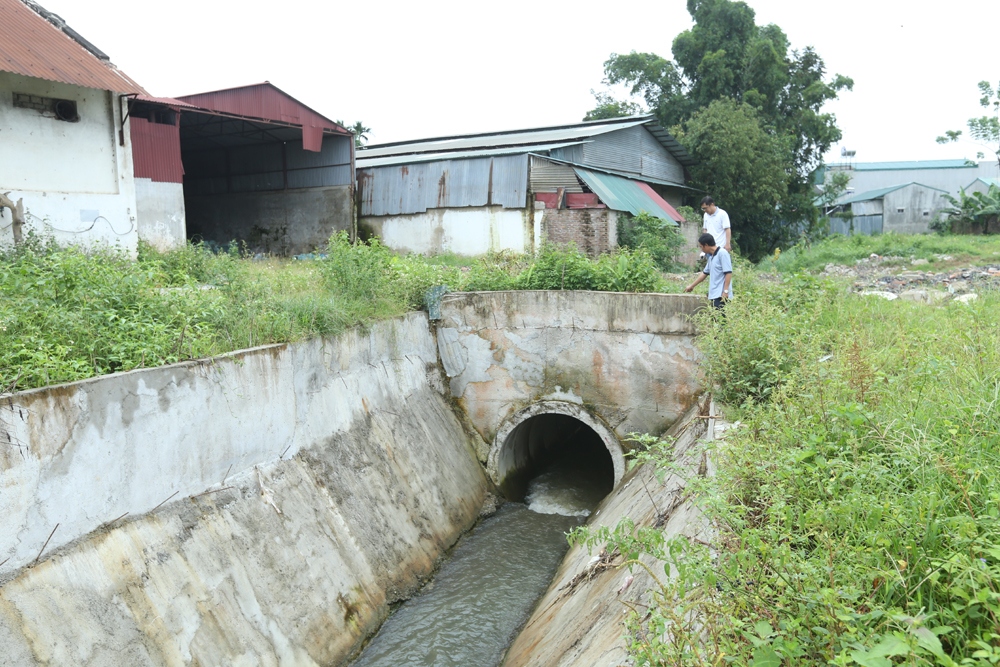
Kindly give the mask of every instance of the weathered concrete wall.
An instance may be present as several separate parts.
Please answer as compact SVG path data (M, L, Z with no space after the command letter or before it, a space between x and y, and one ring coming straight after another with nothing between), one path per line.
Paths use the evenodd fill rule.
M405 215L366 217L359 219L359 227L365 232L378 236L384 244L395 250L429 255L449 252L469 256L481 255L491 251L510 250L519 253L531 251L534 243L532 217L523 209L512 209L499 206L429 209L425 212Z
M541 400L576 403L607 424L620 438L630 432L661 433L684 414L700 390L699 354L694 345L694 326L689 316L703 305L704 298L682 295L557 291L523 291L519 292L488 292L447 295L443 300L438 333L439 352L450 381L450 391L490 449L479 454L495 482L499 483L498 456L503 443L497 437L506 423L517 419L518 412Z
M338 665L387 614L389 604L411 593L448 546L475 521L488 484L469 446L469 437L443 395L433 336L422 313L328 340L266 347L205 361L132 372L18 394L4 401L3 424L14 445L0 448L0 606L0 643L4 664L121 665ZM31 565L58 523L38 565Z
M65 244L92 245L116 245L134 255L138 238L136 227L136 206L130 134L127 120L124 126L124 145L119 145L118 130L121 120L121 109L114 93L0 72L0 191L9 192L13 202L23 198L25 214L24 234L30 231ZM78 122L59 121L53 112L13 106L15 93L34 97L43 108L46 100L66 100L77 102ZM11 211L4 209L0 216L0 245L13 244Z
M601 545L591 552L584 547L573 547L566 555L552 583L519 635L508 650L504 667L577 667L631 665L624 638L623 614L631 607L640 609L649 604L650 591L657 586L647 570L635 566L631 572L623 568L622 556L611 557ZM588 522L591 527L606 526L613 528L624 519L629 518L639 527L660 526L667 539L682 535L705 542L711 542L713 528L692 500L685 498L687 479L713 472L702 441L706 432L706 421L696 417L706 406L696 406L667 434L676 438L674 449L675 471L659 480L654 466L646 465L633 470L603 502ZM652 572L664 573L663 563L642 555L642 560ZM595 563L594 556L602 557Z
M324 247L332 234L338 231L350 231L353 226L353 187L348 185L257 192L204 195L186 195L185 201L188 235L224 244L234 240L245 241L250 251L286 255L312 252L319 247Z
M136 190L137 224L139 239L148 243L159 251L165 251L184 246L187 240L183 184L177 183L155 182L148 178L135 178Z

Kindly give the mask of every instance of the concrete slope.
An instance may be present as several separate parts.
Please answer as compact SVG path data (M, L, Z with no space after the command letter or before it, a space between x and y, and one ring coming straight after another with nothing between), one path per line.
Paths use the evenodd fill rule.
M387 615L391 603L412 594L459 535L475 522L488 485L461 424L442 393L432 334L423 315L415 314L331 339L255 350L213 360L111 376L11 397L4 422L19 446L0 453L0 502L3 506L0 585L0 665L338 665L346 659ZM44 550L44 541L55 524L60 526Z

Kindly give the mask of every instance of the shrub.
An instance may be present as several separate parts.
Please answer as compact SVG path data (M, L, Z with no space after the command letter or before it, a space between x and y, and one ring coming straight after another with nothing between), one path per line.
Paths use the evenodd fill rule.
M618 227L618 246L634 249L644 248L652 258L658 268L664 271L673 271L678 268L677 257L684 241L677 227L658 217L643 212L635 216L619 218Z

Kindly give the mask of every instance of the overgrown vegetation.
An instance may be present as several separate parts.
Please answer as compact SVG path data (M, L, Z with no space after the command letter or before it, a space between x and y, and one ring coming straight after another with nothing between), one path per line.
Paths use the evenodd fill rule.
M630 649L638 665L858 665L865 667L900 665L994 665L1000 663L1000 478L995 474L1000 456L1000 294L987 291L971 307L957 303L938 308L850 295L839 284L795 273L780 283L742 278L740 298L728 304L725 320L707 314L699 322L709 381L728 405L727 417L742 424L711 452L719 466L715 479L692 478L689 487L719 529L711 548L680 538L666 542L657 530L634 530L628 523L597 535L577 534L575 540L609 540L625 554L652 553L667 563L662 588L652 592L652 606L628 619ZM669 465L669 448L663 444L652 450L660 465Z
M441 284L452 290L541 289L583 289L625 291L658 291L668 287L647 250L623 250L592 261L574 249L545 248L536 258L502 253L477 260L446 258L441 262L416 256L398 257L377 242L353 245L342 235L332 238L324 260L302 262L279 260L251 261L233 248L217 254L200 244L161 254L142 246L137 262L111 250L90 251L46 245L33 237L0 258L0 389L12 391L208 356L264 344L298 340L309 336L337 334L350 326L396 316L423 305L428 288Z
M1000 224L1000 187L991 183L986 192L974 192L968 195L964 189L959 191L958 198L944 193L943 198L951 205L943 211L944 216L930 224L931 228L941 234L954 233L977 233L986 234L997 231Z
M677 226L645 212L626 218L620 218L618 224L618 243L620 247L635 249L643 248L648 251L659 269L663 271L675 271L679 269L677 259L685 241Z
M875 254L881 257L896 257L902 262L915 258L928 260L933 263L940 262L942 257L950 256L956 261L971 261L979 263L1000 263L1000 239L962 235L908 235L888 233L877 235L833 235L815 243L804 243L781 251L778 256L765 259L757 265L759 270L788 273L820 271L829 263L850 266Z

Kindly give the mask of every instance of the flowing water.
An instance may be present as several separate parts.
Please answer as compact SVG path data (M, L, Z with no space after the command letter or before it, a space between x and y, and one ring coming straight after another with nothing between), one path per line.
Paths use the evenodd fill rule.
M493 667L499 663L505 651L527 619L537 599L546 590L567 548L565 533L580 524L611 488L604 471L577 456L575 460L557 460L530 483L524 503L508 502L461 541L435 577L419 594L402 605L386 622L355 663L353 667Z

